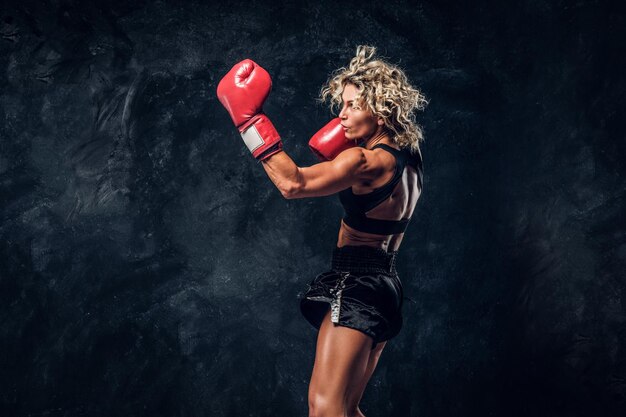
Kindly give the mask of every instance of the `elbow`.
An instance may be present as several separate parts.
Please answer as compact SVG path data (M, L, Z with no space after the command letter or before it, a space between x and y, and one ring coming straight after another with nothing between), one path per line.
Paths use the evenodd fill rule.
M281 193L285 199L295 199L300 197L302 192L304 188L304 182L298 167L296 171L292 177L285 180L280 188Z
M297 184L293 183L288 185L281 188L281 193L285 199L295 199L299 197L302 188L301 186Z

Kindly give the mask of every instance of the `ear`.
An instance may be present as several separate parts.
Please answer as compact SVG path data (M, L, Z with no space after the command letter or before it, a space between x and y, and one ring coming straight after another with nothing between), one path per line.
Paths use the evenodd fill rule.
M384 122L383 118L379 117L378 116L377 124L381 126L385 125L384 124Z

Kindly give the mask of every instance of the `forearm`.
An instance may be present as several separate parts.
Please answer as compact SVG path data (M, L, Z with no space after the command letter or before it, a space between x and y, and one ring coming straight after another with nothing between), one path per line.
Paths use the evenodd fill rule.
M294 198L302 182L299 168L289 156L283 151L281 151L260 162L270 179L285 198L289 199Z

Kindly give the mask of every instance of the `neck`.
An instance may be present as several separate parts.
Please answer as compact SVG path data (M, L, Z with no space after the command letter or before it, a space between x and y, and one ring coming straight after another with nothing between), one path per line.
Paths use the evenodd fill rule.
M364 142L364 146L366 149L370 149L374 146L380 143L385 143L390 144L390 139L388 133L379 125L377 131L369 138Z

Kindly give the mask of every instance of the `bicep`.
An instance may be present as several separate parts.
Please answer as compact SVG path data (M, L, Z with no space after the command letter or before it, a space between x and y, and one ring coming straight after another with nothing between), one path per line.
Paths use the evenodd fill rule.
M307 167L303 167L298 169L299 184L292 197L294 198L317 197L332 195L351 186L368 175L369 168L369 164L365 156L361 150L352 149L343 152L333 160L323 162Z

